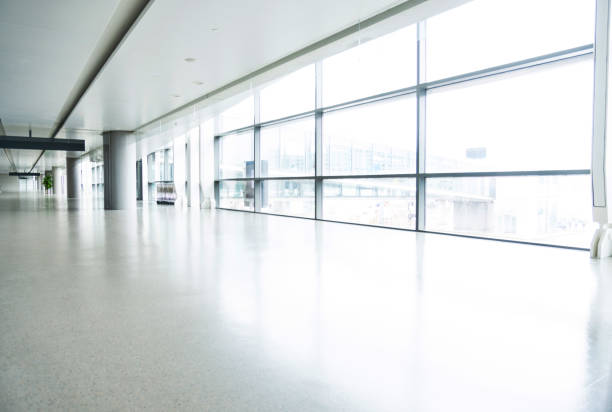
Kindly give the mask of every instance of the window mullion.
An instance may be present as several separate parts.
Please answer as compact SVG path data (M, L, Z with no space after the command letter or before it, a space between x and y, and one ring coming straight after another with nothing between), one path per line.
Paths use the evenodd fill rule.
M322 64L320 61L315 64L315 138L315 219L323 219L323 180L320 178L323 174L323 167L322 163L323 159L322 146L322 120L323 114L321 110L322 104Z
M261 174L260 136L261 128L258 124L260 123L260 95L259 91L255 91L254 96L254 122L255 126L253 132L253 152L254 168L253 172L254 182L254 212L261 212L263 198L262 193L263 182L260 180Z
M416 182L416 230L425 230L425 210L426 184L424 175L425 171L425 157L426 135L425 131L426 121L426 90L422 85L426 80L426 44L425 21L417 23L417 98L416 113L417 117L416 122L417 126L416 153L416 171L417 175Z

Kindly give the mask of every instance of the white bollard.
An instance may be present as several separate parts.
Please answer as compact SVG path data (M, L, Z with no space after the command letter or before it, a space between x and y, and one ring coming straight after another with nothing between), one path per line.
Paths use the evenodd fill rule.
M591 248L590 252L591 258L606 258L612 256L612 224L603 224L600 228L596 230L591 243Z

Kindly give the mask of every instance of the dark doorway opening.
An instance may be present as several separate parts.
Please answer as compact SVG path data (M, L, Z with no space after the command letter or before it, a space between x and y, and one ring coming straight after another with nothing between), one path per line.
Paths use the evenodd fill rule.
M138 160L136 163L136 181L137 189L136 187L137 200L143 200L142 181L142 160Z

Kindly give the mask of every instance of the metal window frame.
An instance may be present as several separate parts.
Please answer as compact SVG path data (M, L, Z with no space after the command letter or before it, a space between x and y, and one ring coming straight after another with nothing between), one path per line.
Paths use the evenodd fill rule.
M559 62L583 58L594 54L593 44L589 44L578 47L539 56L489 68L428 82L421 82L412 86L364 97L346 102L324 107L320 106L320 91L318 89L316 109L263 122L255 120L253 124L246 125L238 128L217 133L215 139L228 135L239 134L253 129L258 126L263 127L317 115L318 112L326 113L332 111L346 109L369 103L372 103L416 93L420 90L428 90L490 77L522 70L526 70L541 66ZM315 87L319 88L321 84L321 70L320 67L317 71L317 81ZM424 56L424 49L425 41L421 40L418 54ZM425 64L423 56L420 60ZM424 71L424 67L419 70Z
M322 136L323 118L323 113L320 109L322 106L322 82L323 77L322 72L322 61L316 61L315 68L315 219L323 219L323 183L321 179L317 179L316 177L323 175L323 140Z
M254 94L254 122L256 125L253 130L253 137L254 141L253 148L254 172L253 170L254 178L254 197L253 201L254 203L253 212L257 213L261 212L262 194L262 183L260 179L261 173L261 153L260 151L261 147L260 143L261 129L261 125L259 124L260 118L260 93L257 89Z
M420 85L426 82L426 21L417 23L417 87L417 91L416 136L417 134L416 157L416 230L425 230L426 206L426 185L424 173L425 172L426 134L426 101L427 89Z
M488 171L466 172L441 172L419 173L381 174L341 175L323 175L317 176L311 175L289 176L258 177L256 178L232 178L218 179L217 182L232 181L251 181L274 180L330 180L353 179L374 179L379 178L383 179L396 178L417 178L422 177L426 179L431 178L459 178L482 177L514 177L537 176L583 175L590 175L591 169L552 169L550 170L533 170L511 171Z
M416 232L448 235L452 236L576 250L589 250L584 248L495 237L472 235L454 232L426 231L426 181L430 178L510 177L581 175L591 175L591 169L496 171L427 173L425 167L426 139L426 101L428 91L435 89L524 70L594 56L594 44L589 44L492 67L428 82L425 77L426 61L426 21L417 22L417 54L416 58L417 70L417 81L415 85L325 107L322 104L322 61L315 62L315 104L313 110L263 122L259 119L259 92L255 91L255 116L253 124L216 134L215 139L215 196L217 209L321 221ZM326 113L358 107L359 105L373 104L387 100L407 96L413 94L416 98L416 170L412 173L400 173L323 175L323 118ZM416 228L403 228L324 219L323 188L325 180L358 179L384 179L388 178L413 178L416 182ZM284 176L260 177L260 140L261 128L308 118L313 117L315 124L315 174L303 176ZM315 184L315 205L314 218L265 212L261 210L261 196L263 182L270 180L312 180ZM225 136L243 133L252 130L254 143L255 177L219 179L219 141ZM255 205L252 211L219 207L219 184L225 181L253 181L255 189Z

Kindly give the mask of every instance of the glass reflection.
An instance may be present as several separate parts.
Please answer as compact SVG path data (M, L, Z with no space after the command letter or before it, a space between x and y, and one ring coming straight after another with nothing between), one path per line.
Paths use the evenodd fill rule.
M594 42L595 0L495 0L475 0L428 19L426 23L427 55L427 81L431 81L573 48L590 44Z
M416 227L416 193L415 179L407 178L398 179L386 178L379 178L375 179L347 179L325 180L323 188L323 213L324 219L330 220L351 222L364 224L412 229Z
M219 207L223 208L253 211L254 209L254 185L253 181L224 181L219 183Z
M302 176L314 175L315 171L315 125L314 116L309 118L279 124L262 128L260 137L261 175L263 177Z
M415 85L416 81L416 59L417 55L416 42L416 26L412 25L373 40L362 39L358 46L323 60L322 64L323 80L323 103L324 107Z
M323 115L323 175L377 174L390 173L416 173L416 99L414 95L404 97L391 99L380 102L330 112Z
M314 180L270 180L262 182L262 212L294 216L314 218L315 212L315 193Z
M590 202L590 180L588 175L571 176L482 177L456 178L431 178L426 180L426 226L428 230L476 235L579 247L587 245L592 234Z
M246 132L224 136L219 139L219 178L224 179L254 177L254 172L253 131Z

